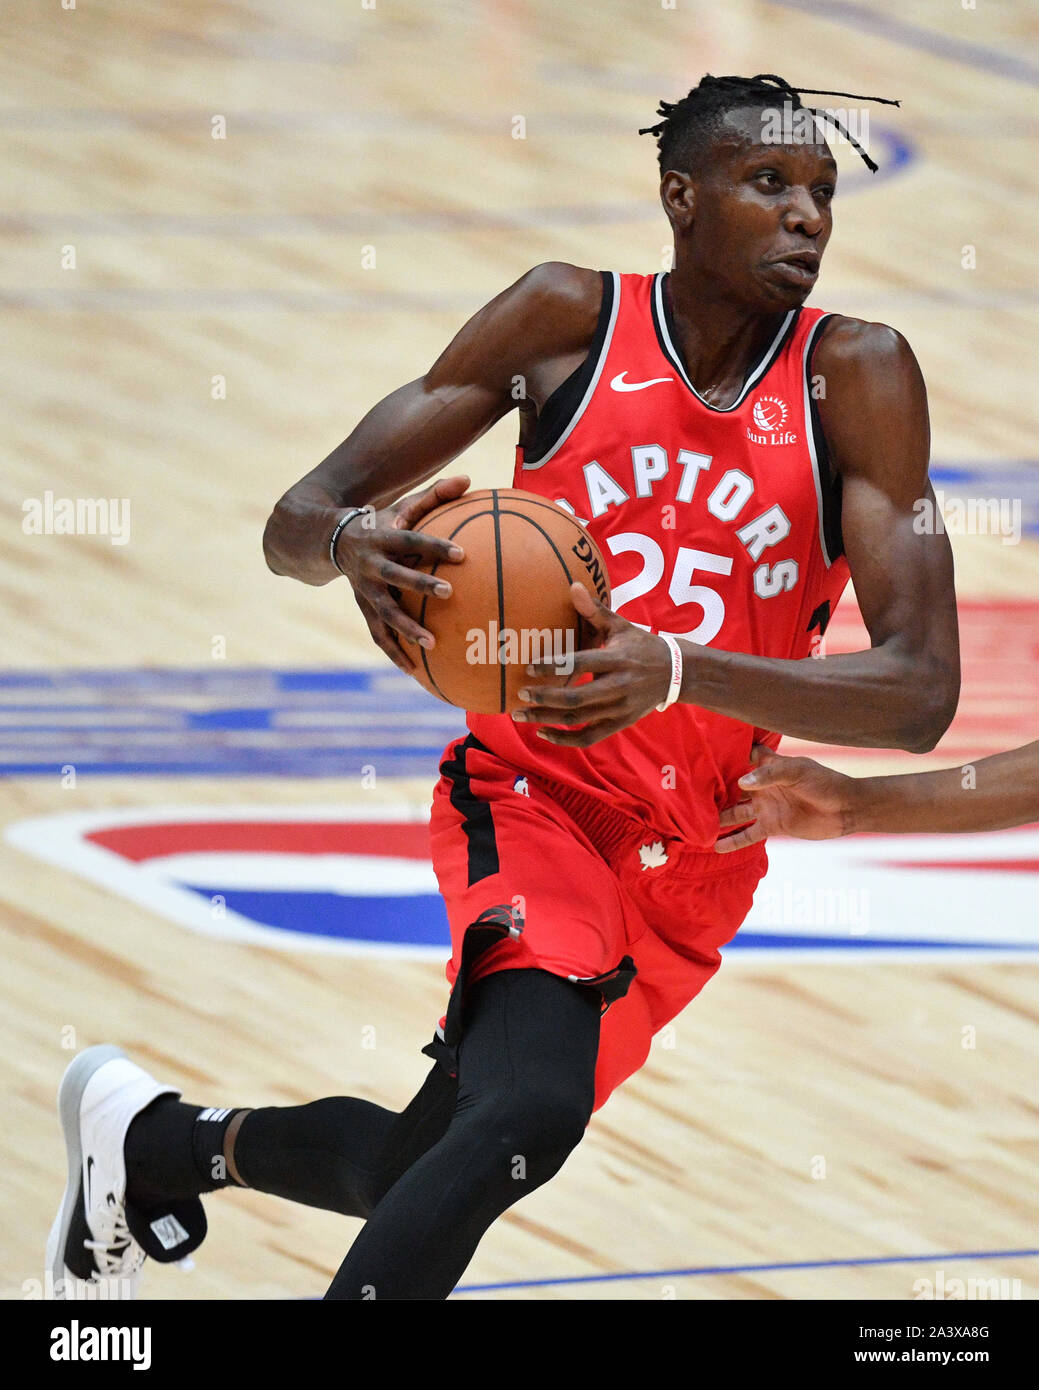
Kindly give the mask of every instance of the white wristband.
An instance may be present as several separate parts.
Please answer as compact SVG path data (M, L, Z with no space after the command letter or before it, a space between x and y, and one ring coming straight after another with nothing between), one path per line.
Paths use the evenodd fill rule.
M676 639L670 635L661 633L657 635L668 645L671 656L671 670L670 683L667 695L664 701L656 706L657 710L661 712L665 711L678 700L681 691L683 674L683 659L681 649Z

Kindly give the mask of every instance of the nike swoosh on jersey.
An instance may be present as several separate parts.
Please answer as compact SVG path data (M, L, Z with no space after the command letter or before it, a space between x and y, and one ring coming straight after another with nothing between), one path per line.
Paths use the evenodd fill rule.
M651 379L646 381L631 383L625 381L626 371L618 374L611 380L610 385L613 390L621 392L642 390L653 385L674 381L673 377Z

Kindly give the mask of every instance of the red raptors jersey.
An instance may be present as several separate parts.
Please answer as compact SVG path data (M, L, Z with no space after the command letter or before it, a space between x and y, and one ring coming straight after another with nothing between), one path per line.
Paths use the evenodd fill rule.
M667 275L644 276L603 273L604 295L597 331L585 363L545 402L533 441L518 449L513 485L556 501L584 522L608 563L613 610L635 624L719 649L781 659L809 657L850 576L840 540L838 483L833 482L812 390L811 353L827 314L807 308L789 312L731 407L710 406L692 387L675 344ZM553 747L507 715L468 715L468 726L480 741L519 770L604 798L661 833L708 849L716 840L718 809L737 799L736 781L747 769L754 740L778 744L778 736L692 705L677 703L586 749Z

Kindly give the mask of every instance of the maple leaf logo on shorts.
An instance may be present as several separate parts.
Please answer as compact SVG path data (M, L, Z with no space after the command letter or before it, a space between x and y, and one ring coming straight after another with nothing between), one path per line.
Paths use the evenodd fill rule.
M644 871L652 868L661 867L668 862L668 856L662 841L658 840L651 843L642 844L639 849L639 858Z

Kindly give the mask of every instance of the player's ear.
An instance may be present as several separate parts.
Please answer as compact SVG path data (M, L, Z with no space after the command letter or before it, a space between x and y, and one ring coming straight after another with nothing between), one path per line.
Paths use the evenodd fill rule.
M687 231L692 224L695 210L696 189L691 176L676 170L669 170L663 176L660 187L660 196L663 207L675 231Z

